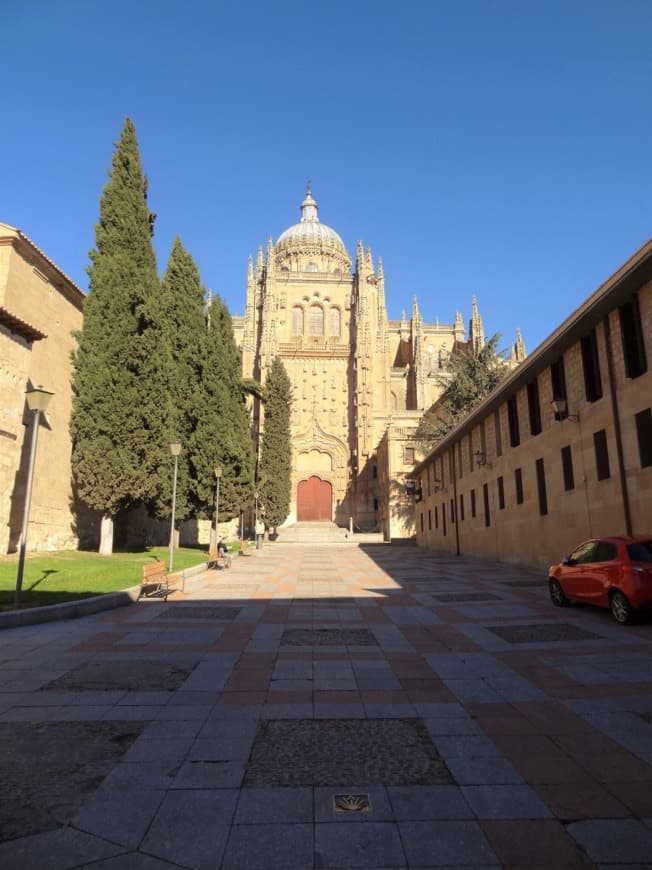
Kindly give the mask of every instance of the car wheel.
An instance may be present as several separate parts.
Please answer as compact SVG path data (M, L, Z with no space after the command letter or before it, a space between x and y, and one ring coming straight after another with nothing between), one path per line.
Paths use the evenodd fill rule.
M617 622L624 625L630 623L633 619L634 611L626 596L621 591L616 589L610 594L610 605L612 614Z
M560 584L555 578L549 578L549 591L552 602L555 606L560 607L566 606L570 603L569 600L564 593Z

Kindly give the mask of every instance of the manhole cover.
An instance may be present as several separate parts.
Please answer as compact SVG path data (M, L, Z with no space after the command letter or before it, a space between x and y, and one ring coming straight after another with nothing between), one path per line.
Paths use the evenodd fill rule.
M151 690L174 691L180 687L195 667L195 663L184 665L174 664L167 662L136 659L132 661L101 661L84 664L70 671L43 687L45 689L84 690Z
M2 772L2 799L0 803L0 842L58 828L70 822L90 793L94 791L142 731L144 723L126 722L78 722L44 723L18 722L0 724L0 768Z
M363 645L377 645L377 641L372 632L366 629L286 629L283 633L281 640L281 646L327 646L342 645L346 646Z
M503 600L498 596L491 593L452 593L448 594L441 594L432 596L441 602L473 602L492 601Z
M347 783L357 784L414 785L447 784L453 781L448 769L439 755L422 721L417 719L398 719L353 720L340 719L336 720L265 720L260 722L245 776L245 786L341 786Z
M336 813L366 813L371 811L371 803L368 794L337 794L333 796L333 807Z
M553 642L597 639L599 635L581 629L572 624L560 623L548 623L546 624L516 625L487 627L490 631L506 641L513 644L535 642Z
M240 612L242 608L213 606L194 606L183 605L169 607L155 618L161 620L173 620L177 621L187 619L198 620L196 619L227 621L231 621L235 619Z

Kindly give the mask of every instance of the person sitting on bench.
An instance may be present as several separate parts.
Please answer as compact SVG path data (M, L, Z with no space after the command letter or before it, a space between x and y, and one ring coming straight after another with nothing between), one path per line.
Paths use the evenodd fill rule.
M217 549L218 557L222 558L227 556L227 546L226 542L224 538L220 538L217 545Z

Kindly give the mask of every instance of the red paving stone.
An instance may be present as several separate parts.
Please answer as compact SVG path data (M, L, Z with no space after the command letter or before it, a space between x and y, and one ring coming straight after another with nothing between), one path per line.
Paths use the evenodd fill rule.
M543 868L554 870L558 868L589 868L594 866L557 820L519 820L518 825L511 821L481 821L482 828L497 855L506 867L517 866Z

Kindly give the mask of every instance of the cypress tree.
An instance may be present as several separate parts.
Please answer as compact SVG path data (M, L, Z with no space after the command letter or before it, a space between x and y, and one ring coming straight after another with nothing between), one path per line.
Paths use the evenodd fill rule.
M150 309L158 291L158 278L151 238L154 218L147 205L147 183L143 173L134 124L127 118L114 153L109 178L100 202L100 216L95 232L95 247L90 253L89 294L85 302L83 327L78 336L78 347L73 358L73 404L71 417L72 455L74 481L81 501L102 513L101 553L110 554L113 544L113 521L117 513L147 496L151 469L149 424L161 400L156 384L149 383L142 377L151 348L147 334L150 323Z
M192 257L177 236L174 242L167 267L161 283L161 291L152 315L155 321L156 341L150 357L149 378L157 379L159 391L164 392L164 403L156 420L152 421L152 432L156 442L152 449L156 452L158 459L152 471L151 488L148 500L151 511L160 518L168 518L171 512L173 462L169 445L176 440L183 446L178 461L178 475L176 505L176 517L181 520L195 515L195 490L190 455L190 446L197 422L204 365L204 337L205 329L204 294L199 271Z
M284 522L289 512L291 479L291 445L290 428L292 393L290 380L280 358L275 357L265 383L264 427L259 468L259 499L263 509L263 518L267 527L275 529Z
M235 342L231 318L226 306L220 297L216 295L209 306L205 332L203 357L204 363L200 388L197 399L197 423L191 440L190 457L195 483L195 494L200 516L213 519L215 510L216 468L220 466L222 473L220 484L220 521L232 518L251 503L253 496L254 457L250 431L241 378L241 358Z

